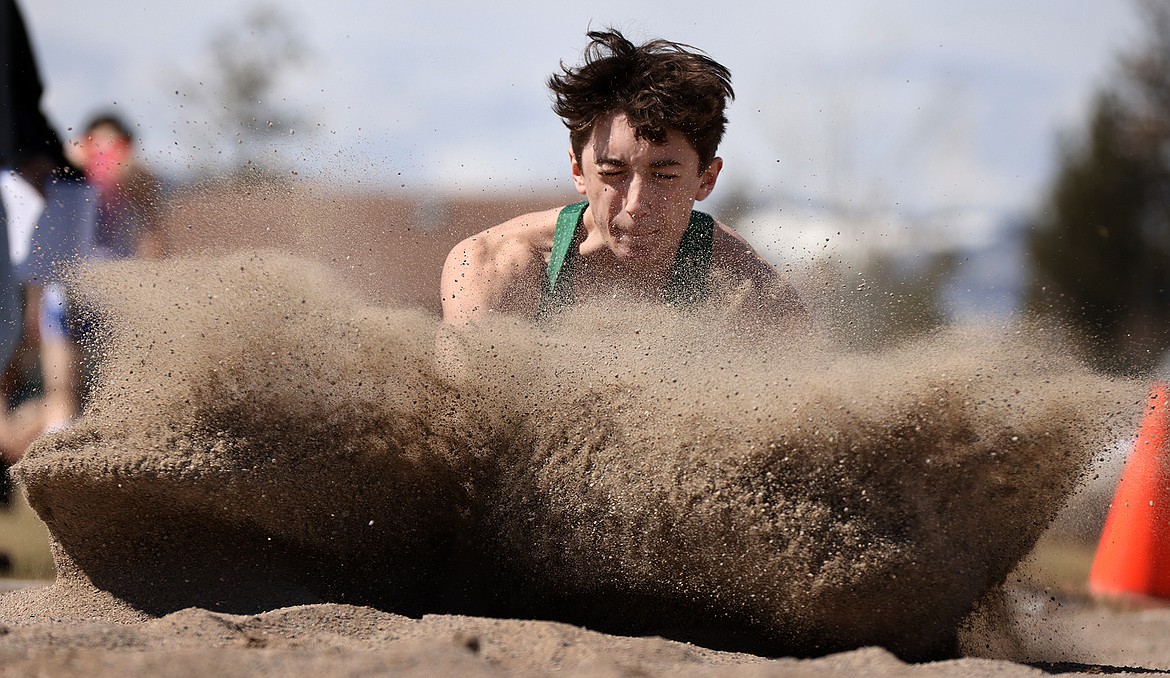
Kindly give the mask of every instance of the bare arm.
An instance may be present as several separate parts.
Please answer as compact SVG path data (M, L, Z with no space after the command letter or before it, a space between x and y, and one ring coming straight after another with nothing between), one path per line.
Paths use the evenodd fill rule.
M450 382L458 382L467 371L469 363L468 351L464 341L463 333L458 328L486 317L495 304L491 272L495 267L484 241L490 234L489 230L462 241L451 250L444 264L440 284L443 324L438 328L435 344L435 359L439 373Z
M733 302L733 312L755 321L770 325L808 322L807 311L796 292L777 270L761 256L737 233L723 224L717 223L714 235L713 251L714 267L725 272L737 287Z
M444 322L455 326L481 320L496 311L530 318L534 316L539 302L541 277L546 259L542 252L546 239L551 243L551 234L544 233L549 221L548 212L522 216L466 239L452 249L444 264L440 286Z
M461 327L480 321L497 312L508 312L527 317L534 316L539 300L540 273L543 269L543 256L529 245L526 222L520 218L465 239L451 250L445 262L440 283L443 323L436 336L435 355L437 368L448 380L457 381L465 374L470 360Z
M483 241L491 232L487 231L462 241L449 253L443 267L440 288L444 323L463 325L483 318L495 305L498 294L493 288L492 281L496 267Z
M512 312L521 315L525 310L525 287L529 287L531 258L521 244L500 241L490 229L460 243L449 254L444 265L440 287L444 322L454 325L462 325L481 320L495 312ZM532 291L536 295L540 294L537 289ZM531 312L536 311L534 302Z

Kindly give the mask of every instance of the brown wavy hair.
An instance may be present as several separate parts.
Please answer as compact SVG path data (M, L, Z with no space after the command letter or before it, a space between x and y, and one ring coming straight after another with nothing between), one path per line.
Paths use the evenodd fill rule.
M590 42L584 52L585 64L572 69L561 62L561 72L551 75L547 83L555 96L553 109L569 129L571 146L579 159L596 122L609 113L620 112L625 114L637 137L658 144L665 142L668 129L680 131L698 153L701 171L706 169L714 158L726 127L725 103L734 97L729 70L700 51L688 45L659 39L636 46L619 32L612 30L587 32Z

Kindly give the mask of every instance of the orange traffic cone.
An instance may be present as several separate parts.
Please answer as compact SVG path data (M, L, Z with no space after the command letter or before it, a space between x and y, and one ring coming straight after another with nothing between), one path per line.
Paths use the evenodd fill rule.
M1153 387L1133 448L1126 463L1098 544L1089 577L1089 588L1093 594L1109 597L1143 597L1170 598L1170 451L1166 448L1170 437L1170 392L1165 384L1157 383Z

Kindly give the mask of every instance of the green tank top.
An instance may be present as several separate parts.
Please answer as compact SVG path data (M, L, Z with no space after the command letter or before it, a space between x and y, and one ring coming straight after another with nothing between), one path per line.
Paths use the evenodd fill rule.
M705 213L692 210L688 227L682 236L668 283L664 291L664 302L670 305L687 305L706 300L710 290L710 273L712 258L714 218ZM573 303L572 261L585 231L581 227L588 202L581 202L564 207L559 213L550 257L541 289L541 300L538 315L564 308Z

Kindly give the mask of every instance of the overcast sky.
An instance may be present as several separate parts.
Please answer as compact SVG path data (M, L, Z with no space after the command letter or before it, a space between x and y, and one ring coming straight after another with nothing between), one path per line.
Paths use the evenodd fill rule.
M834 201L865 205L898 205L911 210L989 209L1001 214L1034 206L1054 164L1057 133L1080 126L1092 95L1113 72L1118 51L1133 45L1141 34L1134 5L1126 0L823 0L763 2L703 1L554 3L500 0L484 3L281 0L280 5L311 51L311 66L281 92L309 117L300 138L312 140L310 150L296 161L302 173L348 184L495 190L568 185L565 129L550 111L544 81L560 61L577 62L589 27L616 26L636 41L659 36L699 46L731 69L737 95L721 154L727 162L719 192L733 187L790 202ZM150 162L164 171L182 168L193 157L191 83L207 74L211 36L238 23L252 5L238 0L201 0L197 2L20 0L47 86L45 109L66 136L96 110L113 107L140 127L140 141Z

